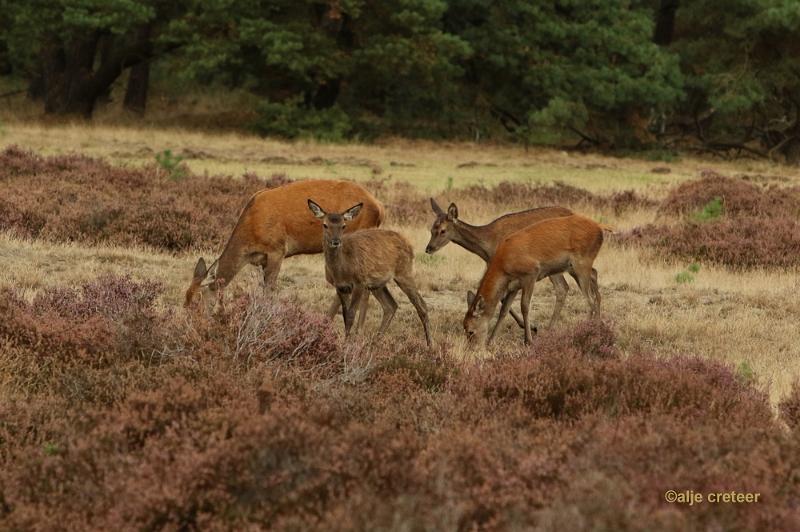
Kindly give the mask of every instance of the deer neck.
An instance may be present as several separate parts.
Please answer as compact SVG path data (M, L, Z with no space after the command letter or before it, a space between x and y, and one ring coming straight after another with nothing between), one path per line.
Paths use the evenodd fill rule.
M326 268L333 273L334 277L338 277L338 275L342 270L343 262L344 264L342 249L343 245L335 248L330 246L328 242L324 241L323 243Z
M474 226L458 220L453 222L456 230L456 237L451 240L458 245L479 256L488 263L492 256L496 247L496 242L495 242L489 226Z
M242 246L233 238L231 238L220 256L217 260L217 265L215 275L215 279L219 280L222 279L221 285L224 287L231 282L241 268L242 264Z
M508 284L508 280L504 273L494 264L490 263L488 268L482 279L478 288L476 297L482 296L485 305L484 316L492 316L496 307Z

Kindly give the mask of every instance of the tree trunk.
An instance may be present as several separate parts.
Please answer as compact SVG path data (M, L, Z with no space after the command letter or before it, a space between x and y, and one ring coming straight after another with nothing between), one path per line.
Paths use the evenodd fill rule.
M145 114L149 85L150 61L145 61L135 66L131 67L124 99L124 107L128 110L140 115Z
M140 115L145 114L149 86L150 64L148 57L143 57L141 61L131 67L128 82L124 99L124 107L128 110ZM151 24L145 24L138 29L136 36L137 41L144 42L150 41L151 35Z
M800 129L795 128L794 135L780 150L784 155L787 164L796 166L800 165Z
M111 86L124 70L150 60L154 53L153 47L149 38L142 38L143 33L139 32L136 39L132 41L116 38L111 42L105 42L99 65L95 66L100 39L98 34L65 45L57 44L49 46L42 55L42 75L44 90L45 112L49 114L80 115L90 119L98 99L109 93ZM160 50L163 54L176 48L180 45L176 44Z
M8 50L7 46L5 42L0 41L0 76L6 76L12 74L12 68Z
M674 35L674 27L676 11L678 10L680 0L660 0L660 5L656 14L656 24L653 38L653 42L662 46L668 46L672 42Z
M77 39L63 47L51 47L45 54L43 73L44 83L44 90L45 112L49 114L77 114L89 118L92 113L98 95L96 90L91 86L92 69L94 64L99 36L95 34L82 39Z

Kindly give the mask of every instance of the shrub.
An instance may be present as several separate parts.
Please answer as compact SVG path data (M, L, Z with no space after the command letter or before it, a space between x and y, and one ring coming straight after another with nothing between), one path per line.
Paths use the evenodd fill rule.
M60 335L93 318L115 326L122 315L153 313L157 287L109 276L76 288L49 288L28 303L11 289L1 293L0 360L9 371L0 379L0 529L105 529L126 528L249 529L266 524L279 529L438 529L585 528L595 525L616 529L797 529L800 517L794 504L799 498L800 441L775 420L766 395L725 365L685 355L662 359L647 353L621 353L611 323L592 321L538 335L530 350L521 349L484 360L451 358L445 350L433 357L420 339L340 347L330 322L289 300L256 296L235 298L219 317L191 313L185 318L163 315L147 326L120 333L131 342L157 329L161 345L158 357L121 357L118 345L87 333L88 350L106 353L107 364L38 352L40 343L25 343L30 331L56 324ZM688 510L662 502L667 489L761 492L760 504L698 505ZM782 417L792 426L797 393L798 385L781 404ZM364 379L347 379L353 360L365 369ZM49 374L72 369L59 386Z
M180 181L186 177L188 173L188 169L185 164L182 164L184 158L178 155L173 155L171 151L168 149L155 155L155 161L166 171L169 178L176 181Z
M790 393L780 402L779 409L781 417L792 429L796 430L800 429L800 381L795 381L792 386Z
M287 177L278 175L264 181L251 173L238 180L221 177L195 177L179 182L163 179L163 170L155 166L140 169L113 167L101 161L77 155L49 157L41 157L11 146L0 153L0 228L27 238L39 238L60 242L78 241L89 244L104 243L123 246L146 245L162 250L175 252L221 245L229 235L241 210L251 195L261 189L279 186L288 182Z
M276 136L290 139L301 138L311 138L322 141L339 142L349 138L353 130L353 126L348 115L337 106L326 109L317 109L301 106L298 101L291 101L287 103L265 102L258 107L259 118L253 128L259 133L266 136Z
M703 171L700 179L684 183L674 188L662 202L658 211L663 214L673 214L690 215L697 212L697 219L710 220L722 215L723 205L726 215L733 217L747 216L766 217L784 217L797 218L800 214L800 187L784 188L773 186L758 186L742 179L726 177L711 171Z
M723 207L722 200L720 197L716 197L711 200L699 211L693 217L698 221L703 222L713 220L719 218L723 213Z
M739 269L762 268L793 268L800 265L800 223L787 218L768 219L747 217L736 219L727 218L707 223L684 223L673 226L648 225L615 237L619 243L644 245L659 254L686 260L713 263Z

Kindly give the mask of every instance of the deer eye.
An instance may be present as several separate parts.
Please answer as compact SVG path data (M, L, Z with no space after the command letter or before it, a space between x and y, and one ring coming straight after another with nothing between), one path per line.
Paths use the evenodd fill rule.
M440 234L444 234L445 232L444 228L443 230L442 228L439 233Z
M324 223L323 222L323 227L326 228L328 228L328 224Z
M346 224L342 224L342 227L343 229L347 227L347 225Z

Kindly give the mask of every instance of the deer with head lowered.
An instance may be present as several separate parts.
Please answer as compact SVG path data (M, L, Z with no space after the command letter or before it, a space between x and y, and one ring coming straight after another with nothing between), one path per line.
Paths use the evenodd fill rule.
M513 233L504 239L498 246L481 280L476 294L466 314L463 324L468 340L472 343L481 343L486 337L489 320L498 302L502 300L498 323L505 317L517 292L522 290L521 303L525 343L529 344L532 340L529 317L530 301L535 283L542 278L564 272L570 273L576 280L589 305L591 317L598 314L600 309L600 297L592 282L593 263L603 243L603 231L611 228L579 215L547 219Z
M265 288L270 289L275 287L283 259L294 255L322 253L322 232L318 222L308 212L305 199L310 195L317 195L326 197L325 207L338 210L360 202L363 206L363 212L359 219L349 226L347 232L380 226L384 219L384 209L381 203L358 184L346 181L326 180L306 180L260 191L253 195L241 213L237 223L220 257L208 267L202 257L197 262L191 283L185 294L185 306L189 306L199 292L207 302L221 301L222 289L230 283L245 264L252 264L261 267ZM337 297L328 312L330 316L334 315L341 303ZM365 315L366 299L361 309L360 321ZM215 290L219 297L210 297Z
M340 213L328 213L312 200L308 198L308 207L317 219L321 220L322 226L326 279L335 288L341 301L346 335L349 336L353 323L355 310L362 299L372 293L383 307L383 317L378 333L384 333L397 310L397 304L386 286L393 279L415 308L422 323L427 344L432 346L426 302L419 295L413 275L414 255L412 245L405 237L394 231L379 229L367 229L348 234L343 233L349 224L358 216L363 207L360 203ZM360 319L357 330L362 324Z
M430 198L431 207L436 217L431 228L431 237L426 249L427 254L433 254L448 243L453 242L480 257L487 263L492 259L499 244L508 236L516 231L546 219L568 216L575 214L569 209L555 206L535 208L502 216L483 226L471 225L459 219L459 212L455 203L451 203L446 213L434 199ZM558 320L569 289L563 274L555 273L549 277L555 291L556 301L549 324L550 328ZM592 269L592 289L597 294L597 272ZM511 309L511 314L520 327L524 327L523 319ZM500 324L499 319L489 338L490 342L495 335ZM472 303L474 296L472 292L468 292L467 298L468 306ZM532 330L537 331L535 325Z

